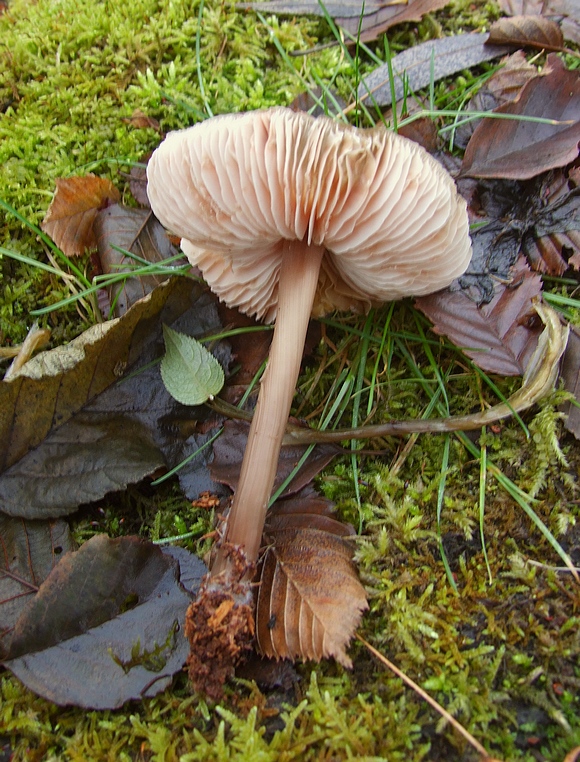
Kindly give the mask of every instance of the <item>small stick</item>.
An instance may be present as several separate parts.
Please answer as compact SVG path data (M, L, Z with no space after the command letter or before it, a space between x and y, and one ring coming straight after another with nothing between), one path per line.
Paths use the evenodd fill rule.
M461 734L476 750L482 757L484 762L501 762L491 757L490 757L485 748L447 711L434 699L417 684L364 639L361 635L356 634L356 638L360 642L378 659L406 684L428 703Z

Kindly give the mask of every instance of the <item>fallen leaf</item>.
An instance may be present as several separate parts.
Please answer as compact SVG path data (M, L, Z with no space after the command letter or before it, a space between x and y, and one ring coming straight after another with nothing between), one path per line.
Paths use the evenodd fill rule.
M557 23L538 15L519 15L508 18L502 18L493 23L490 28L488 43L498 45L516 45L520 47L531 47L548 50L561 50L564 43L563 35Z
M445 290L432 295L416 299L415 304L432 322L435 333L447 336L471 358L477 366L488 372L505 376L522 375L535 348L542 329L532 307L532 299L541 293L541 278L531 272L521 257L513 271L511 282L507 285L497 285L494 298L487 304L480 306L464 292Z
M210 468L211 475L214 480L228 485L234 492L237 488L242 461L246 446L249 428L249 424L244 421L227 420L224 425L224 432L214 444L213 449L213 458ZM306 485L343 450L335 445L318 445L287 488L284 494L292 494L299 491ZM273 491L276 491L289 475L306 451L306 447L300 446L282 446Z
M67 256L76 256L96 247L96 241L93 229L93 223L98 212L110 203L118 202L120 195L118 191L108 179L89 174L81 177L60 178L56 180L56 192L41 226L42 230L47 233Z
M527 61L524 51L520 50L504 58L500 63L500 67L494 73L483 85L469 102L465 112L466 117L475 112L491 112L499 106L514 100L519 96L524 85L531 79L538 76L538 69ZM477 126L483 119L470 117L469 120L460 121L457 128L453 133L453 143L459 147L465 149Z
M494 113L514 116L514 119L498 119L486 118L478 125L467 147L463 161L460 176L519 179L531 178L547 170L567 165L577 157L580 138L580 76L578 72L566 70L555 54L550 54L547 61L551 69L549 74L532 79L524 86L518 99L496 109ZM517 117L532 117L553 120L558 124L523 121Z
M149 128L161 133L160 124L156 119L147 115L140 109L136 109L130 117L126 117L121 120L137 129L145 129Z
M512 16L517 15L540 14L559 22L564 38L580 45L580 6L576 0L499 0L500 7L505 14Z
M160 366L161 374L165 387L174 398L183 405L200 405L211 399L221 391L225 381L223 368L218 361L202 344L192 337L176 331L164 325L163 329L166 351Z
M150 211L141 209L134 209L115 204L99 212L94 221L94 232L102 271L106 273L130 272L139 263L117 249L122 249L138 256L150 263L158 263L176 255L179 251L171 243L163 227ZM113 307L113 316L120 317L137 301L145 296L167 279L167 275L160 276L142 276L129 278L109 288L109 300ZM184 259L175 263L175 268L185 263Z
M134 306L122 320L118 319L91 327L80 336L64 346L40 353L27 363L11 381L0 383L0 472L8 468L41 442L53 428L63 424L89 402L121 377L127 366L134 362L143 349L144 327L150 321L158 318L170 296L174 295L174 303L191 290L191 281L176 279Z
M259 649L266 656L279 659L319 660L332 657L347 668L353 664L345 651L354 633L364 611L368 608L365 591L360 583L352 560L353 544L344 538L353 531L327 515L324 529L317 528L316 513L305 510L297 520L289 521L287 513L293 509L281 507L281 514L276 508L270 513L265 530L266 547L261 559L258 577L256 613L256 637Z
M420 21L423 16L445 6L449 0L395 0L388 2L381 0L342 0L342 2L325 2L324 6L312 0L295 0L288 2L273 0L269 2L236 3L236 7L240 9L260 11L285 15L307 15L324 16L328 14L341 27L364 42L373 41L393 25L414 21Z
M501 56L510 50L506 46L487 46L488 35L481 33L468 33L425 42L402 52L392 58L391 63L394 79L395 101L400 100L406 91L415 92L442 78ZM358 89L358 101L366 100L381 107L391 105L392 99L388 64L383 64L363 79Z
M54 521L28 521L12 518L0 512L0 655L7 652L13 628L24 607L64 554L73 549L73 543L68 524L62 520Z
M568 343L564 355L560 375L564 382L565 389L572 394L577 402L580 402L580 334L574 326L571 327ZM580 407L570 402L566 402L561 407L562 412L566 415L565 424L566 428L573 433L576 438L580 440Z
M148 541L135 537L110 538L97 534L77 551L66 554L45 580L16 623L9 651L3 662L27 687L47 699L61 705L72 704L86 708L99 709L117 708L127 701L155 695L170 685L173 674L181 669L187 657L188 647L182 632L187 607L205 572L203 563L187 551L172 549L171 555L179 554L176 560ZM180 571L189 578L189 590L185 589L179 582Z
M186 278L177 278L133 307L123 318L110 322L105 329L89 329L88 334L67 346L38 356L24 366L22 374L10 382L0 384L0 490L3 512L27 518L53 517L70 513L81 503L97 499L111 490L123 488L129 481L138 480L166 463L170 469L199 448L199 417L208 413L197 408L182 408L163 387L157 362L162 352L161 323L174 323L186 332L201 335L220 329L214 298L200 285ZM205 465L195 474L193 459L182 472L188 476L188 495L192 500L200 491L220 489L211 479ZM229 365L228 348L217 346L223 365ZM133 372L124 377L127 367Z

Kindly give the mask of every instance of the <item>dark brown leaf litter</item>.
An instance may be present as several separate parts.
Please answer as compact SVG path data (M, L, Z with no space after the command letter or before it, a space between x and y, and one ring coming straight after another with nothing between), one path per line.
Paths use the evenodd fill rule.
M200 560L183 549L175 548L164 554L154 543L135 537L110 538L98 534L82 545L78 551L66 554L44 581L34 598L27 603L15 625L3 662L26 686L47 699L61 705L72 704L88 708L103 709L120 707L125 701L155 695L169 686L173 675L183 667L187 654L187 644L182 633L186 610L205 570Z
M580 76L578 72L567 70L556 54L549 54L546 66L548 73L532 79L525 84L518 98L495 109L493 113L514 118L486 118L476 128L467 146L461 169L460 176L522 180L531 178L548 170L564 166L574 161L578 156L578 145L580 141ZM529 117L545 121L529 121ZM517 117L527 117L525 121Z

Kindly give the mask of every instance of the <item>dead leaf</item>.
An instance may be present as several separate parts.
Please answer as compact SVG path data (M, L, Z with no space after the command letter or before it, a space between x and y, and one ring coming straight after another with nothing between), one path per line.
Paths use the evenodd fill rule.
M202 409L181 407L164 388L156 361L163 352L161 324L166 323L197 336L219 330L220 325L215 306L216 298L198 284L184 277L155 290L152 295L136 305L121 319L109 323L105 329L92 330L66 347L40 355L28 363L13 381L0 384L0 492L4 501L2 510L12 515L29 518L52 517L69 513L82 503L97 499L112 489L119 489L134 479L138 480L165 463L171 468L196 451L209 435L200 433L200 415L209 415ZM210 479L205 460L192 459L180 473L180 479L187 479L187 494L192 500L203 490L224 490ZM215 349L226 368L230 360L227 348L220 345ZM128 367L132 372L127 378L123 375Z
M249 424L244 421L229 420L225 422L223 433L213 446L214 456L210 466L211 475L214 480L226 484L235 492L238 482L241 465L246 446L249 428ZM306 462L287 488L284 494L292 494L297 492L310 482L335 457L343 452L340 447L333 445L317 446ZM273 491L275 491L289 475L305 452L306 448L302 446L282 446Z
M270 514L265 529L266 546L260 564L256 611L256 637L259 649L266 656L278 659L297 659L319 661L323 658L334 658L346 668L353 664L345 651L367 606L365 590L360 583L352 560L353 546L344 536L352 531L327 515L324 530L317 527L315 515L305 510L299 519L290 522L282 507L281 515L275 508Z
M76 256L96 247L96 242L93 230L93 223L99 210L105 208L107 204L118 202L120 193L108 179L89 174L81 177L60 178L56 180L56 192L41 226L42 230L47 233L67 256Z
M150 211L130 208L115 204L99 212L94 222L94 229L100 262L103 272L130 272L137 262L118 250L120 248L135 254L151 263L161 262L177 254L178 250L171 243L163 227ZM120 317L137 301L145 296L168 277L164 276L141 276L127 279L119 284L111 286L109 290L109 299L114 308L114 316ZM184 264L186 259L174 263L176 267Z
M572 394L577 402L580 402L580 333L573 325L571 328L568 343L563 358L560 376L564 382L565 389ZM566 428L573 433L576 438L580 440L580 408L571 402L567 402L560 408L566 415L565 424Z
M292 2L273 0L269 2L236 3L238 9L259 11L284 15L307 15L324 16L326 12L341 27L357 37L360 27L360 40L366 42L374 40L391 27L397 24L413 21L420 21L423 16L445 6L449 0L393 0L389 3L382 0L342 0L342 2L324 2L324 11L321 4L312 0L296 0Z
M518 50L500 61L500 66L478 91L474 97L470 100L466 110L466 115L470 112L491 112L499 106L514 100L519 96L524 85L531 79L538 76L538 69L527 61L524 51ZM472 119L462 122L454 132L454 144L464 149L467 145L477 126L483 119Z
M173 674L181 669L187 656L187 643L182 634L186 609L206 570L201 561L182 549L171 549L171 554L165 554L152 543L136 537L109 538L98 534L74 552L66 554L49 575L16 623L9 653L4 663L27 687L49 700L62 705L70 704L93 709L113 709L130 700L156 695L170 684ZM180 571L190 579L188 591L179 583Z
M531 178L547 170L566 165L577 157L580 138L580 76L578 72L566 70L555 54L550 54L547 61L551 69L549 74L532 79L524 86L518 99L496 109L495 113L555 120L557 124L549 124L517 119L485 119L478 125L467 147L461 170L460 176L495 178L524 179Z
M530 47L548 50L562 50L564 41L559 25L555 22L538 15L519 15L508 18L502 18L493 23L490 28L488 43L498 45L516 45L520 47Z
M162 132L158 120L146 115L142 110L136 109L129 118L122 118L122 122L129 124L137 129L145 129L150 128L160 133Z
M68 525L65 521L29 521L11 518L0 512L0 654L8 652L8 645L12 635L12 630L24 607L64 554L74 548Z
M404 51L393 57L391 63L394 79L395 101L399 100L403 97L405 90L414 92L428 86L432 80L436 82L442 78L500 56L510 51L506 46L487 46L488 34L467 33L451 37L447 37L425 42ZM383 107L392 104L388 65L384 64L376 69L361 82L358 89L358 99Z
M557 21L560 25L564 38L580 45L580 6L576 0L499 0L499 5L503 12L510 16L519 15L539 14Z
M463 292L445 290L432 295L415 299L415 305L432 321L435 333L447 336L471 358L475 364L487 372L507 376L522 375L535 348L542 328L535 316L532 306L532 299L538 296L541 290L541 278L530 271L521 257L513 271L511 284L497 286L494 298L487 304L479 306Z

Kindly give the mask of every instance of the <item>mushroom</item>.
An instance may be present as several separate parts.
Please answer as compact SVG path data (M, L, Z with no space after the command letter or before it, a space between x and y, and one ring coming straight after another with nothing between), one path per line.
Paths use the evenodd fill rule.
M153 211L165 226L182 237L181 246L191 263L198 266L211 289L228 305L275 325L268 365L261 386L239 480L223 538L210 572L214 576L232 570L226 544L240 546L249 567L256 561L281 445L298 377L309 318L335 309L364 311L375 305L411 295L421 296L444 288L466 270L471 254L466 205L447 172L421 146L381 127L366 130L283 108L273 109L215 117L186 130L170 133L154 153L148 165L148 193Z

